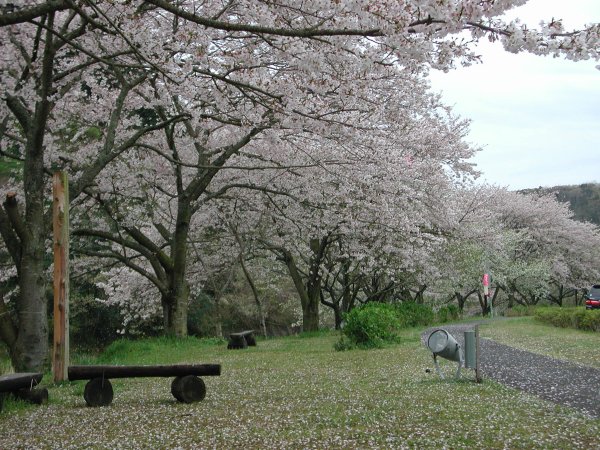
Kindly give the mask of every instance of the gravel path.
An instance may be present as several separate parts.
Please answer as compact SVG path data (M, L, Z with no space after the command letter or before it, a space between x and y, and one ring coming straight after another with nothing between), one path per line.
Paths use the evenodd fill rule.
M563 361L517 349L486 339L480 339L480 353L481 357L480 366L483 376L550 401L577 409L595 418L600 418L600 369L585 366ZM425 345L432 331L442 327L455 337L460 344L464 345L464 331L474 329L475 323L450 325L426 330L420 337Z

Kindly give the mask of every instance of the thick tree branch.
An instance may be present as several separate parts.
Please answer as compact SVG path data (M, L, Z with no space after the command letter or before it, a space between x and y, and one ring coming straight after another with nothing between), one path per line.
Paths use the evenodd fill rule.
M168 270L172 269L172 263L166 254L152 243L152 248L149 248L137 241L132 241L105 231L81 228L72 231L72 236L81 236L94 237L115 243L135 251L146 257L153 267L161 267L161 270ZM130 230L125 230L129 233Z
M27 22L39 17L41 17L53 12L65 10L70 8L69 2L65 0L47 0L45 2L25 8L15 8L14 5L8 5L0 7L0 27Z
M218 29L226 31L234 31L247 32L257 34L266 34L292 37L305 38L329 36L382 36L381 32L378 28L365 30L357 29L333 29L305 28L294 29L290 28L278 28L244 24L240 24L220 21L205 17L202 17L189 12L173 3L163 0L146 0L146 3L151 4L170 12L179 17L208 28Z
M22 251L21 247L21 243L11 224L9 217L4 208L0 208L0 234L18 272L20 270L21 254Z
M173 270L173 262L170 257L165 254L159 246L158 246L150 239L139 230L135 228L129 227L124 228L130 236L137 242L146 249L152 253L158 260L164 268L168 272Z
M6 199L3 205L12 228L18 237L21 243L22 243L28 239L28 231L22 217L19 212L18 208L18 204L15 192L10 192L6 194Z
M14 361L16 356L16 346L18 331L16 325L11 316L8 308L4 301L3 295L0 295L0 339L6 344L12 361Z
M189 115L179 115L160 123L140 129L119 146L114 149L107 145L105 149L98 157L94 164L87 167L76 183L73 184L70 190L71 199L75 199L82 191L93 184L96 177L108 164L118 156L127 150L137 145L137 141L147 133L160 129L169 125L180 121L186 119Z
M26 134L31 128L31 120L32 114L23 104L17 97L11 95L7 95L6 102L8 107L16 118Z
M119 261L126 266L143 276L155 285L162 295L167 295L169 290L165 282L166 279L162 280L132 261L132 259L117 252L112 251L104 252L82 249L78 252L85 255L99 258L114 259Z
M163 224L154 222L153 224L156 230L157 230L166 242L170 241L172 237L171 233L169 231Z
M256 127L249 132L235 143L225 147L221 148L221 153L217 159L213 162L214 169L204 170L202 175L195 178L188 186L186 190L188 197L192 200L196 200L204 193L210 182L226 162L232 156L251 141L253 137L260 133L264 129L261 127Z
M290 198L298 202L302 200L287 191L282 191L270 188L264 186L260 186L244 183L233 183L223 187L217 191L213 192L205 191L206 201L221 197L228 191L232 189L241 189L250 190L277 195L285 196Z

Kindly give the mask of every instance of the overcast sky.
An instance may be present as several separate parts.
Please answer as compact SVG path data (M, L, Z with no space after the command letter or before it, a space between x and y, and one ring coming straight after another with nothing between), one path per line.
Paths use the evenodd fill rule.
M446 74L432 70L431 79L433 89L442 93L446 103L454 106L454 110L463 117L472 120L469 140L484 149L474 158L483 179L490 183L515 189L594 182L600 182L600 70L595 68L600 62L592 61L576 62L527 54L514 55L504 51L499 43L493 44L485 43L476 49L483 57L483 64L457 69ZM538 25L539 21L562 17L566 29L581 28L584 24L600 22L600 0L530 0L526 5L512 10L511 16L520 18L530 26Z

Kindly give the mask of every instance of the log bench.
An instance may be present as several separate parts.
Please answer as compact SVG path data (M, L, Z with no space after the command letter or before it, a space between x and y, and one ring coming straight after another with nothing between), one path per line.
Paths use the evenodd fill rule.
M43 377L43 373L15 373L0 376L0 411L2 408L3 399L5 394L9 393L18 398L37 404L45 404L48 400L48 390L45 388L35 388L41 381Z
M254 330L247 330L241 332L235 333L231 333L230 335L227 349L244 349L250 346L256 346L256 341L254 335Z
M120 378L155 377L175 377L171 385L171 393L179 402L188 403L201 401L205 398L206 390L204 382L199 376L219 376L221 371L221 366L217 364L178 364L180 365L130 366L103 366L99 365L89 366L68 366L68 377L69 381L82 380L89 380L85 387L84 398L88 406L107 406L113 401L113 389L109 379Z

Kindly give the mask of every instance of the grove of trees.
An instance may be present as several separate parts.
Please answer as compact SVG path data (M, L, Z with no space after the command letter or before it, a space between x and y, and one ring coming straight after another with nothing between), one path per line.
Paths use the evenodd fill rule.
M525 190L524 193L530 193L534 192L541 193L555 193L558 200L569 204L573 212L576 219L587 221L600 225L600 184L596 183L583 183L585 184L570 186L556 186L548 188L538 188L530 190Z
M475 43L481 39L499 40L507 50L578 59L599 58L598 23L567 32L556 19L534 28L498 17L524 0L402 1L348 2L333 0L288 1L232 0L193 1L25 0L0 5L0 93L0 155L12 172L0 216L2 251L0 333L16 370L36 370L47 365L51 213L50 177L55 170L66 170L70 177L73 278L81 289L102 290L105 302L119 306L128 324L160 314L165 334L186 336L190 299L209 293L216 304L238 268L252 289L258 314L265 329L260 287L286 278L297 294L305 332L318 329L321 306L332 308L339 327L343 313L366 301L423 301L426 294L437 303L457 298L460 308L477 290L482 271L492 268L497 285L516 303L533 304L549 294L552 286L581 288L600 278L594 260L600 246L598 227L573 220L569 209L550 195L522 194L472 183L478 172L467 162L477 149L465 140L469 123L458 117L428 88L428 69L451 70L454 65L477 62Z

